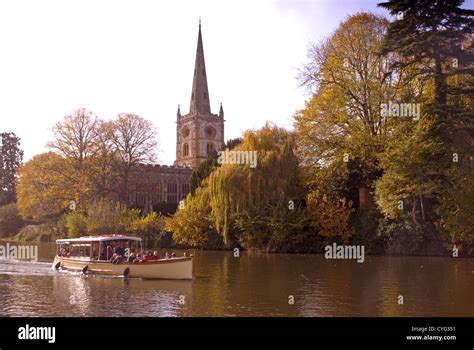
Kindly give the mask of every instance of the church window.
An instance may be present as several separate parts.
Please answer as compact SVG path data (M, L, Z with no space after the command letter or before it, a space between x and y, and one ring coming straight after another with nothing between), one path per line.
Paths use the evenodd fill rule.
M214 145L212 143L208 143L206 147L207 155L211 155L213 153L214 149Z
M212 138L214 137L216 132L214 128L211 126L207 126L205 129L205 134L207 138Z
M167 202L175 203L178 201L177 198L177 190L178 188L177 183L168 183L167 186Z
M185 138L189 136L190 132L189 128L186 126L183 128L183 137Z
M189 154L189 146L186 142L183 146L183 156L188 156Z

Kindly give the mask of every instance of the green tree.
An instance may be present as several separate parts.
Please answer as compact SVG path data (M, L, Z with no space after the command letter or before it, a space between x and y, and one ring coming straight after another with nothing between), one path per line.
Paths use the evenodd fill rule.
M87 218L84 214L73 211L65 215L64 223L68 233L68 237L78 237L87 235L88 231L88 223Z
M381 49L381 55L395 55L396 59L391 66L392 73L408 67L414 72L414 76L429 80L433 91L425 91L422 108L423 112L418 125L407 128L401 127L394 131L385 153L382 157L383 176L378 182L376 188L377 203L383 212L392 219L402 215L398 203L403 203L411 209L413 223L418 227L426 222L434 224L428 230L443 228L448 231L449 241L468 237L464 224L454 225L452 217L468 219L470 215L463 212L471 207L468 199L474 195L472 187L464 187L468 182L470 166L466 162L474 150L472 139L474 132L472 101L474 62L474 53L472 49L472 38L466 36L472 34L473 28L474 11L461 8L463 1L407 1L396 0L378 4L388 10L397 18L390 24ZM464 188L464 200L456 193Z
M212 225L211 212L209 205L209 191L206 185L197 188L194 195L190 194L186 197L184 208L180 209L171 217L165 219L165 228L167 231L172 233L173 240L177 243L195 247L202 247L208 240Z
M11 203L0 207L0 237L6 237L15 235L18 231L23 225L23 221L17 207L15 203Z
M234 148L234 152L246 152L253 153L255 158L255 168L245 164L223 164L209 176L210 203L215 230L221 234L226 245L237 243L247 248L256 248L274 250L278 250L282 242L304 225L299 216L299 211L292 211L290 201L304 198L304 190L299 177L298 161L293 151L294 145L293 135L286 130L267 123L264 127L256 131L248 131L244 134L242 143Z
M18 174L18 169L22 163L23 156L23 152L20 148L20 138L16 136L13 132L0 133L0 206L6 204L11 203L16 201L16 182Z
M196 189L199 187L203 180L207 178L215 168L219 166L217 162L218 155L216 151L210 157L203 162L199 164L197 168L192 172L190 179L190 190L191 194L194 194ZM224 147L225 150L231 150L242 142L242 138L234 138L236 139L231 139L227 141Z

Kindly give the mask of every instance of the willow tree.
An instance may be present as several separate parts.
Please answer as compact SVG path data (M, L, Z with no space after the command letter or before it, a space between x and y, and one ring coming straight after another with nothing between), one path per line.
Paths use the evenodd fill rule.
M295 201L304 197L304 192L301 184L297 158L293 152L294 144L294 138L289 131L267 123L263 128L255 131L248 131L244 134L242 143L235 148L234 152L240 152L240 157L254 156L255 163L228 164L224 163L210 175L208 184L210 193L210 202L211 212L217 232L223 236L224 243L228 245L234 241L248 248L259 248L277 250L294 235L301 230L305 223L302 219L301 212L294 207Z

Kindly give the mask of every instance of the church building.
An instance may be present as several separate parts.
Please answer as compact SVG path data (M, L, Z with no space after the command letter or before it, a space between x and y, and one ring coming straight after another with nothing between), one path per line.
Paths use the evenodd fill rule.
M178 104L176 124L176 159L173 166L161 165L141 165L138 175L129 190L129 205L143 209L144 214L153 211L160 211L164 213L170 213L174 211L179 201L185 197L189 191L189 180L193 170L213 152L221 150L224 145L224 113L221 103L218 115L211 113L209 92L208 88L201 29L201 22L199 25L197 47L189 113L182 115Z

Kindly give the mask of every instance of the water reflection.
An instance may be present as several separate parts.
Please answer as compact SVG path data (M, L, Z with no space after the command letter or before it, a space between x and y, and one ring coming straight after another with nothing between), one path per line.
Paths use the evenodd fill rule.
M474 284L474 260L424 257L367 257L364 263L360 264L352 260L326 260L321 256L311 255L257 254L243 253L237 258L230 252L195 251L194 268L195 279L191 281L170 281L133 279L127 280L117 277L108 277L56 271L51 268L50 262L54 253L54 245L42 244L39 250L41 262L35 263L12 261L0 261L0 316L151 316L156 317L195 316L474 316L474 302L472 296ZM403 306L398 303L399 295L403 296Z

